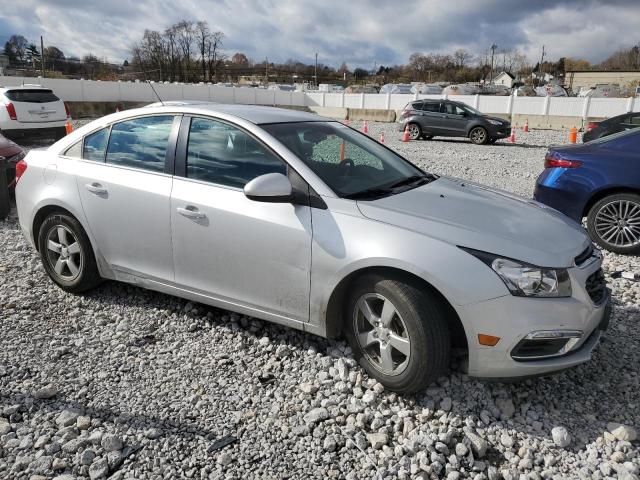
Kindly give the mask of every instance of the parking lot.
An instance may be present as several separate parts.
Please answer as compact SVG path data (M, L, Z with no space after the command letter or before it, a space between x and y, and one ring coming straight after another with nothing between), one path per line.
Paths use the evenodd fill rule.
M454 359L449 374L417 396L400 396L386 391L362 372L353 359L346 341L332 341L124 284L108 282L84 296L65 294L46 277L38 257L23 240L14 211L0 226L0 448L0 477L33 478L31 475L110 478L466 478L483 479L554 478L639 478L640 456L632 429L608 427L609 422L640 426L640 282L624 278L621 272L640 274L640 259L605 253L604 267L616 306L609 329L591 362L554 376L507 384L481 382L463 375ZM459 177L530 197L548 145L565 142L567 132L538 130L518 133L516 145L503 140L494 145L476 146L460 138L402 143L395 124L369 123L370 135L377 139L384 131L386 144L430 172ZM570 436L568 445L551 437L554 427L566 427L555 435ZM218 450L220 439L234 442Z

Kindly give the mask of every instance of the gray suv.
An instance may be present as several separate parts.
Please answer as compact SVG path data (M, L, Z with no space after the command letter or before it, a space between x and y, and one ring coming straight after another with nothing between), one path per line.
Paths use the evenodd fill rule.
M446 100L417 100L406 105L399 119L399 128L402 132L408 124L410 139L415 140L420 138L431 139L435 136L460 137L467 137L475 144L493 143L499 139L509 137L511 126L509 121L499 118L488 116L473 108L461 102Z

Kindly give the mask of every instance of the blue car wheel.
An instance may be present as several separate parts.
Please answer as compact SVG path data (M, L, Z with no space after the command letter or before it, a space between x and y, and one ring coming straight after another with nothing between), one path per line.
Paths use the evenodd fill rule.
M587 228L592 239L603 248L612 252L622 254L640 254L640 195L628 193L621 193L608 196L598 201L590 210L587 217Z

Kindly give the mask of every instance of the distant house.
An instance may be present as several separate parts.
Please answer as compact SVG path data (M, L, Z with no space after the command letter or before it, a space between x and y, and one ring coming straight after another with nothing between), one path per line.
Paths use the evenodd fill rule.
M599 70L577 71L567 71L565 75L565 84L575 92L592 88L599 84L617 84L623 88L640 81L640 71L607 71Z
M498 85L503 85L512 89L515 78L510 72L503 71L492 79L492 83Z

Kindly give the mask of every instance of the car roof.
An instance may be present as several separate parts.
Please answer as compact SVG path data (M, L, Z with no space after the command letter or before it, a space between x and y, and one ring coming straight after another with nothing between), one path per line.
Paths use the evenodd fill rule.
M176 102L172 106L172 102L164 102L164 106L158 106L158 103L143 108L146 114L150 110L154 110L158 112L174 112L177 110L183 113L203 114L209 115L218 113L235 116L255 124L285 123L302 122L318 122L335 121L335 120L304 111L266 106L231 104L218 104L207 102L189 104L185 103Z

